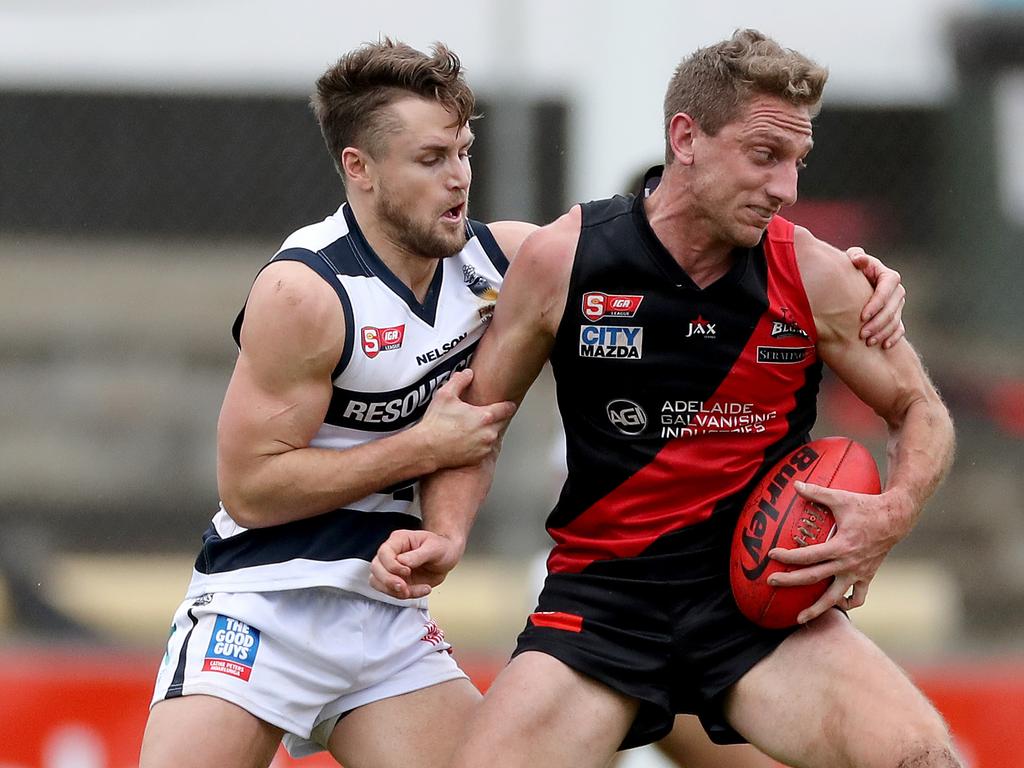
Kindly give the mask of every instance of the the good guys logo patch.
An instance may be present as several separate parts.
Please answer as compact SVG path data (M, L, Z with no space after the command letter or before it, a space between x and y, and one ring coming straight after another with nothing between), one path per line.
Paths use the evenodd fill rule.
M260 642L260 631L238 620L218 615L203 664L203 671L217 672L248 681L250 677Z

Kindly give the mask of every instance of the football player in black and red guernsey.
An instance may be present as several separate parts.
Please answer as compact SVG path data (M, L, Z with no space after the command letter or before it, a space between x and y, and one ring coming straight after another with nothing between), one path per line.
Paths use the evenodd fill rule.
M510 661L487 694L452 765L459 767L604 766L615 750L654 741L669 730L675 712L696 713L715 742L747 741L791 765L959 766L945 722L899 668L835 609L861 606L876 570L893 545L905 536L951 463L954 441L951 419L913 349L905 340L887 349L860 343L859 313L871 289L843 254L777 214L797 199L798 173L812 145L812 123L828 72L750 29L685 58L670 81L665 104L666 165L650 196L619 197L581 205L527 239L507 274L493 321L473 361L472 403L519 400L550 357L567 438L568 478L547 525L554 542L543 592ZM839 532L827 543L771 553L779 560L804 567L773 576L781 586L831 580L825 595L799 616L800 628L775 631L759 628L740 616L730 593L727 556L738 509L761 473L809 437L823 362L886 421L890 434L887 484L879 496L805 486L804 496L832 508ZM378 553L372 572L377 585L397 595L420 594L460 558L469 525L489 485L488 465L443 472L424 488L425 532L393 534Z

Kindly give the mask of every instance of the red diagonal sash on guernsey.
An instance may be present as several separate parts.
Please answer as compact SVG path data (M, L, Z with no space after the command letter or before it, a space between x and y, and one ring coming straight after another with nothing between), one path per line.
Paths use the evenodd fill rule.
M757 364L757 341L771 335L772 311L766 312L722 383L703 407L708 411L752 396L776 415L764 423L764 432L724 432L668 440L651 462L561 528L549 530L556 544L548 560L549 573L578 573L595 561L637 556L664 534L708 519L718 501L741 490L762 466L766 449L783 437L789 425L786 416L793 408L799 384L794 385L793 374L798 370L801 376L814 357L802 365L787 366ZM769 228L773 254L765 256L770 259L768 286L769 308L790 307L790 317L810 334L809 345L816 341L813 319L799 276L792 241L792 224L776 216Z

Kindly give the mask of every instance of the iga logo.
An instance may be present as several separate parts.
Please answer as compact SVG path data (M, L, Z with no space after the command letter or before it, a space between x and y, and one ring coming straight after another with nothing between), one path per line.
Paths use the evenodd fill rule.
M246 681L250 678L260 641L260 631L242 622L222 615L217 615L202 670L221 673Z
M607 403L606 412L611 424L624 434L632 436L638 435L643 432L647 424L647 415L641 406L632 401L624 399L617 399Z
M611 317L633 317L644 297L643 295L610 295L599 292L589 292L582 295L582 312L587 319L594 322L606 316Z
M361 342L362 348L367 357L374 358L381 352L400 348L403 344L405 326L402 324L397 326L380 328L368 326L364 326L361 330Z

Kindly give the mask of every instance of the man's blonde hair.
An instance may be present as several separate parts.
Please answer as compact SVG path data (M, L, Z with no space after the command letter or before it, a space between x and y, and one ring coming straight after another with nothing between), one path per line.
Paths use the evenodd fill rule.
M715 135L723 126L736 119L754 95L777 96L796 105L809 106L813 116L818 109L829 71L798 52L784 48L772 39L753 29L739 29L730 39L699 49L680 63L668 85L664 104L666 147L666 165L672 162L673 154L668 144L669 126L674 115L684 113L692 117L705 133Z

